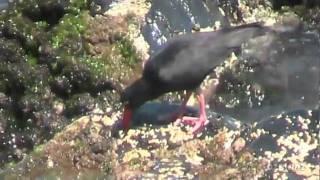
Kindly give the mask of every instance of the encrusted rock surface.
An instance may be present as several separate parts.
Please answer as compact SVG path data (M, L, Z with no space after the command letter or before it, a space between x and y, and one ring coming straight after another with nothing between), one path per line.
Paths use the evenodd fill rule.
M216 172L216 177L224 177L226 172L228 177L240 177L245 175L249 177L255 177L262 172L263 166L259 165L260 160L256 159L248 151L244 150L244 144L239 142L240 140L233 142L239 135L239 130L229 130L221 125L216 124L215 128L209 128L205 134L200 138L195 138L187 129L170 124L161 126L151 125L140 126L130 130L125 134L123 132L117 133L118 137L111 137L114 133L113 129L118 115L113 113L112 118L102 114L101 116L97 110L96 114L82 117L66 127L63 131L55 135L52 140L38 148L21 162L14 167L2 173L5 178L20 176L28 177L32 178L44 176L53 170L57 176L62 177L78 173L89 173L93 170L97 172L96 176L108 177L111 176L119 179L142 178L192 178L209 177L209 175ZM244 168L248 166L253 169ZM155 117L161 114L154 114Z
M309 104L303 100L315 102L314 91L320 93L318 78L319 67L313 65L319 42L315 37L319 37L319 14L316 9L283 9L283 11L274 11L268 3L242 1L238 2L232 0L222 1L216 6L210 6L209 0L199 6L190 1L170 1L188 18L182 17L187 23L175 24L171 14L162 7L160 1L126 0L116 2L95 0L91 1L68 1L64 2L53 0L44 2L29 0L18 3L14 2L9 6L17 8L1 17L0 25L0 151L0 161L12 163L1 164L0 179L30 178L95 179L171 179L250 179L270 177L275 179L300 178L316 179L320 176L319 171L319 105ZM117 130L120 115L117 90L133 81L141 71L143 61L147 60L154 47L152 41L163 43L165 39L175 34L196 31L210 31L221 27L248 22L263 21L270 26L285 20L288 16L295 21L302 22L302 35L292 39L285 36L283 39L264 38L245 44L243 52L236 52L204 83L204 87L208 86L206 95L215 111L225 112L221 115L207 108L210 122L203 134L196 137L191 136L189 127L176 126L166 119L178 106L166 104L148 104L136 113L134 127L126 133ZM299 88L287 82L303 83L306 78L314 83L304 84L307 95L293 101L289 96L298 96ZM278 52L271 54L256 53L261 49L267 48L271 43ZM278 115L270 116L281 102L285 103L283 113L273 113ZM251 126L225 115L231 114L241 117L241 121L258 123ZM146 28L159 28L158 31L149 31L155 34L150 40L146 34ZM170 102L178 100L175 93L162 98ZM305 108L295 111L288 111L290 104L294 107L313 107L313 110ZM202 23L200 16L212 17L219 18ZM218 88L214 90L210 89L210 84L218 82L212 78L220 80ZM289 57L292 53L297 58L299 52L305 61ZM254 108L255 116L245 111L247 107ZM287 69L285 67L303 67L305 71L301 76L299 68ZM268 58L273 62L269 64L260 63ZM197 115L197 110L190 108L190 114ZM290 59L291 66L286 66L285 58ZM196 104L192 98L189 105ZM258 118L247 119L245 115ZM288 52L282 56L274 55ZM201 14L196 11L203 8ZM50 17L46 12L52 12ZM35 3L34 8L29 7Z

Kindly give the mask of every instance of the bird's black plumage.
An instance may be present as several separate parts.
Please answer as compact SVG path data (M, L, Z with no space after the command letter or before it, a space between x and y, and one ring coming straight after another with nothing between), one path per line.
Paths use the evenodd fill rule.
M215 67L219 65L229 56L231 52L238 48L245 42L252 38L265 34L270 29L261 25L259 22L250 24L222 29L214 32L201 32L190 34L180 35L170 40L152 57L146 62L143 73L141 78L125 89L121 96L121 101L126 103L132 108L136 108L138 107L147 101L154 99L168 92L183 90L192 90L197 88L205 78Z

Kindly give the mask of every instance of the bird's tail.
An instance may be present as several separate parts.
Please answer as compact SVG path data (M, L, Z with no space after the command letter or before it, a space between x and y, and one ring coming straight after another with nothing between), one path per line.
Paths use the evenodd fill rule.
M231 48L231 49L239 47L242 44L246 42L250 39L266 34L268 32L272 32L272 30L270 28L263 26L264 25L260 22L256 22L254 23L246 24L234 27L227 28L221 29L222 36L224 37L224 42L226 47Z
M222 29L220 32L224 34L226 39L225 40L227 46L231 48L239 47L242 43L246 42L250 39L268 34L277 34L296 31L295 30L299 27L296 23L295 25L289 24L283 24L279 23L274 25L275 26L265 26L263 22L254 22L256 23L251 23L229 28Z

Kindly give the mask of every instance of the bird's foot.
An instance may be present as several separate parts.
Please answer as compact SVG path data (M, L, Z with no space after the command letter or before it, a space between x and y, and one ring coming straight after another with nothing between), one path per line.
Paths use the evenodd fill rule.
M180 125L182 121L181 121L184 116L183 117L183 112L179 111L177 111L173 113L169 116L169 121L175 123L173 124L177 126Z
M181 124L181 123L185 125L193 126L192 130L191 132L195 135L201 132L209 122L206 118L202 116L198 117L193 117L185 116L180 119L176 119L178 120L174 123L177 124Z

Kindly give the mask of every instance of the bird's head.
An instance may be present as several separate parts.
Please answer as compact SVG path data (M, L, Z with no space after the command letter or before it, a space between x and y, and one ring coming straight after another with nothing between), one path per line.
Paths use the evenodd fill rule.
M138 108L147 101L151 99L152 99L153 95L152 90L150 86L144 79L141 78L137 80L132 84L125 89L121 94L120 100L124 105L123 118L121 124L123 128L123 129L128 130L130 127L133 115L134 110Z

